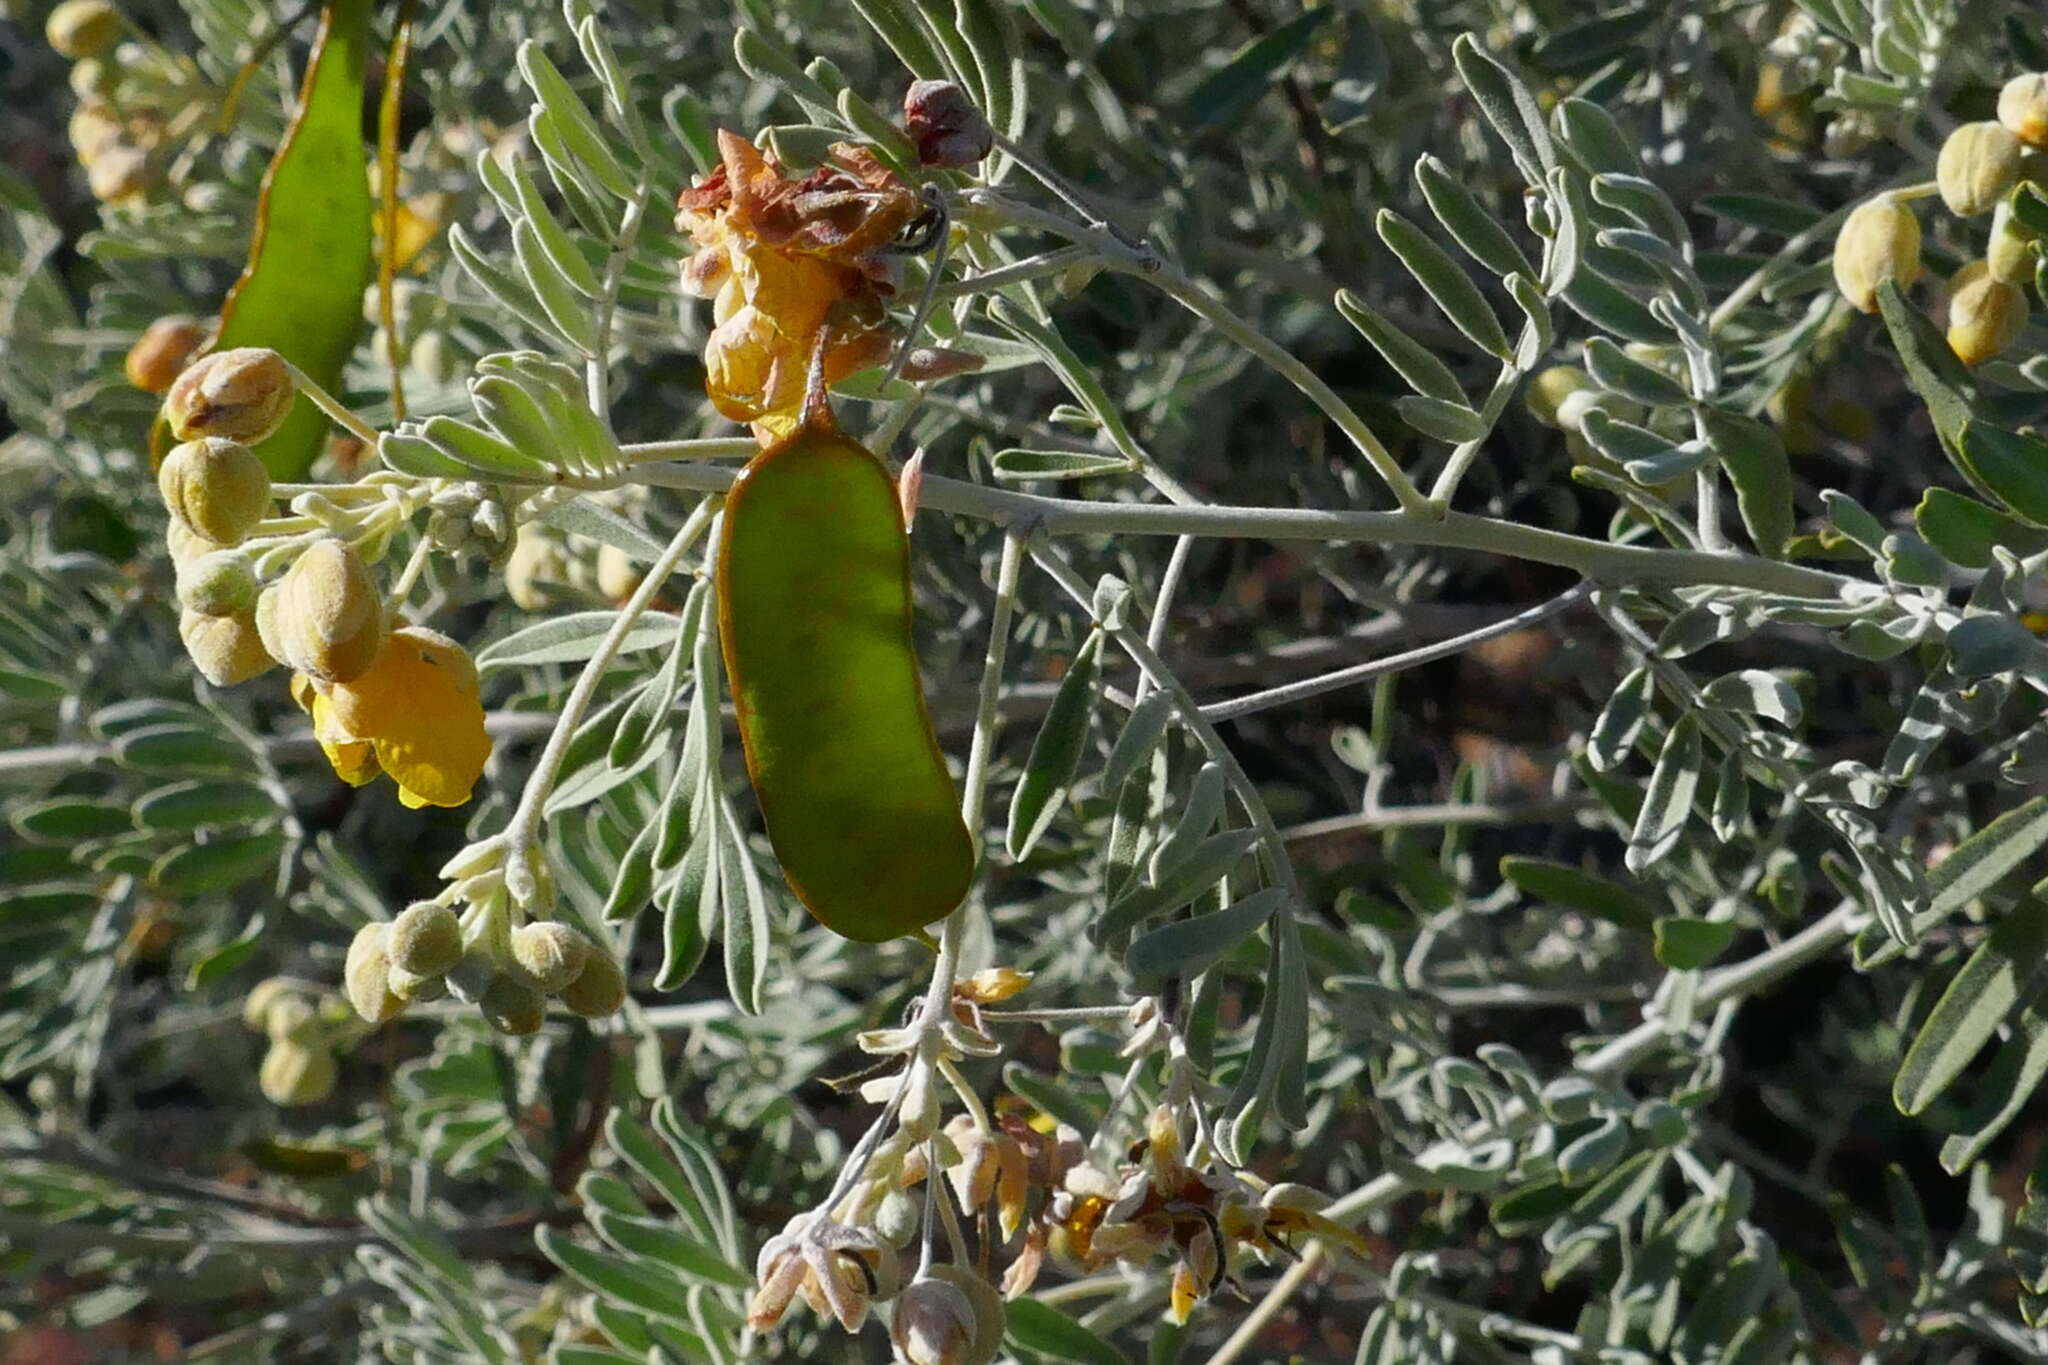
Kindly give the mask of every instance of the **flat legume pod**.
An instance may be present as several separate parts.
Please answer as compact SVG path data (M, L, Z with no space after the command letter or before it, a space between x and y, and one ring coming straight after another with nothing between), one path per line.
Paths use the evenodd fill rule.
M914 932L956 908L971 882L975 853L926 709L912 637L908 542L894 482L878 457L844 435L822 411L796 433L754 456L729 493L716 574L722 649L749 771L772 844L794 893L822 923L850 939L878 942Z

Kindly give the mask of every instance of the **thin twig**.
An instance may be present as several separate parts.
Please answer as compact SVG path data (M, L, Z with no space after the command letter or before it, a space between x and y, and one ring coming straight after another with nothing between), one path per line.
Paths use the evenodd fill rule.
M1569 611L1590 595L1596 585L1584 580L1562 594L1491 625L1406 652L1202 707L1203 717L1215 721L1231 719L1314 697L1462 653L1487 641L1531 627Z

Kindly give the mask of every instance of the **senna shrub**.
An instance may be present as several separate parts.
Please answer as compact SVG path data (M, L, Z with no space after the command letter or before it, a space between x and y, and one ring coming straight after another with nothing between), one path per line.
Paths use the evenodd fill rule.
M0 175L0 480L0 1340L8 1360L740 1361L1796 1361L2048 1355L2048 1198L2040 1188L2048 847L2048 357L2033 306L2048 294L2048 43L2024 0L1514 6L939 0L602 6L10 2L7 139L36 153Z

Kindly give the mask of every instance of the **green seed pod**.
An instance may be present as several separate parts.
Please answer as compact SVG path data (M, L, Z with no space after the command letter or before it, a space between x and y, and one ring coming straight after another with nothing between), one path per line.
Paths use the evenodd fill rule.
M514 1036L531 1035L539 1030L545 1017L545 999L539 991L508 975L501 975L493 980L477 1003L487 1022L499 1032Z
M177 563L176 594L182 608L207 616L253 615L259 593L259 587L250 559L239 550L229 549L209 552Z
M207 337L207 329L193 318L175 315L159 318L148 326L124 358L124 374L132 385L147 393L163 393L169 388ZM97 136L91 120L74 116L73 139L77 146L82 126L86 137ZM91 106L83 106L79 113L83 116Z
M2022 287L2033 277L2036 261L2035 238L2016 220L2009 197L2000 202L1995 210L1985 260L1992 278Z
M1903 290L1921 275L1921 231L1916 215L1904 204L1881 195L1860 205L1849 214L1837 236L1833 256L1834 277L1840 292L1859 311L1873 314L1877 309L1877 288L1885 279L1893 280Z
M360 929L351 943L344 966L344 991L357 1013L367 1022L380 1025L403 1011L405 1002L389 989L388 937L390 926L386 921L373 921Z
M796 432L761 451L747 464L728 496L716 567L719 637L751 781L785 877L812 915L843 936L870 943L905 936L953 911L971 884L976 853L923 695L912 627L909 549L896 482L878 457L841 433L822 409Z
M2035 148L2048 148L2048 73L2035 72L2015 76L2002 87L1997 104L1998 122L2021 141Z
M327 1098L334 1090L338 1076L337 1064L331 1050L278 1041L268 1049L259 1069L259 1087L267 1099L278 1105L287 1107L313 1104Z
M273 349L246 347L214 352L194 362L180 374L167 393L164 413L178 440L214 435L252 445L270 436L284 420L297 396L294 381L282 358Z
M1593 381L1584 371L1575 367L1559 365L1547 368L1533 377L1525 391L1524 402L1530 413L1542 425L1560 429L1559 411L1564 400L1573 393L1593 387Z
M216 687L228 687L247 681L275 666L276 661L264 647L252 613L216 616L187 609L180 614L179 633L190 658L203 676Z
M2026 322L2028 310L2025 294L2019 287L1993 277L1985 261L1972 261L1959 270L1950 282L1947 339L1952 350L1965 365L1976 366L2000 354L2016 339Z
M413 904L393 920L388 943L388 955L394 967L411 974L439 977L460 961L463 949L460 921L450 908L431 901L421 901Z
M1944 143L1937 160L1936 179L1942 197L1952 212L1967 217L1989 212L2018 179L2023 148L2018 136L1997 122L1984 121L1965 124L1957 128Z
M386 636L382 596L360 554L347 542L330 536L316 542L298 556L279 584L268 631L280 648L279 658L292 668L327 683L349 682L369 671Z
M50 47L66 59L79 60L100 57L119 41L122 25L118 12L104 0L65 0L51 11L46 22L45 35Z
M253 1031L266 1032L272 1009L286 999L296 996L297 988L288 978L272 977L259 982L245 997L242 1013L244 1024Z
M593 944L588 950L581 970L573 980L558 993L561 1003L573 1013L586 1018L608 1017L623 1005L627 991L627 983L622 967L609 952Z
M536 990L548 995L557 993L574 981L583 970L590 952L590 941L566 925L553 921L536 921L513 931L510 936L511 958L520 978Z
M219 547L236 545L250 533L272 509L270 478L260 459L245 445L219 437L186 440L167 454L158 472L158 488L169 510L199 536Z

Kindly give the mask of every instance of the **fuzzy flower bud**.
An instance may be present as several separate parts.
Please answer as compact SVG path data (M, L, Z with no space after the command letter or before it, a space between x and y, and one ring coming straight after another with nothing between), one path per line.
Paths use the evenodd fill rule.
M438 1000L448 993L444 976L409 972L393 964L387 974L387 986L393 995L408 1003Z
M1952 133L1942 147L1937 160L1936 179L1942 197L1953 213L1968 217L1990 211L2019 178L2023 148L2018 136L1997 122L1983 121L1963 124Z
M139 148L126 145L114 145L106 148L95 156L87 169L88 188L95 198L104 203L118 205L137 199L147 192L151 184L151 172L147 153Z
M904 100L905 130L916 146L921 164L930 167L959 168L974 165L988 155L993 146L993 133L985 117L955 84L947 81L921 80L910 85Z
M1833 255L1833 270L1839 292L1858 310L1870 314L1877 310L1877 289L1887 278L1903 289L1920 276L1921 231L1917 219L1909 207L1883 196L1862 203L1848 216L1838 234Z
M259 590L253 567L246 555L235 549L208 552L179 562L176 571L176 594L182 608L205 616L226 617L253 613Z
M1532 378L1524 396L1524 402L1532 417L1545 426L1561 428L1560 409L1565 399L1576 392L1593 388L1593 382L1586 372L1576 367L1559 365L1546 368Z
M373 921L360 929L352 941L346 957L344 969L344 991L355 1010L367 1023L380 1024L402 1012L405 1002L389 990L388 921Z
M2048 148L2048 73L2034 72L2015 76L2002 87L1997 104L1998 122L2021 141L2035 148Z
M325 1046L324 1030L317 1011L309 1000L301 994L285 994L271 1002L263 1020L263 1030L271 1041L311 1047Z
M272 1103L287 1107L314 1104L330 1095L336 1086L338 1070L332 1051L288 1042L271 1044L260 1066L258 1080L261 1091Z
M285 1000L296 996L296 988L288 978L272 977L263 980L250 990L244 1000L242 1016L245 1027L258 1032L267 1032L272 1011Z
M1950 282L1947 339L1952 350L1965 365L1975 366L2000 354L2016 339L2026 322L2028 307L2024 292L2017 286L1995 278L1984 261L1973 261L1959 270Z
M369 672L386 635L382 597L358 551L348 542L330 536L316 542L298 556L277 587L271 619L262 623L281 650L280 659L291 667L325 683L347 683Z
M130 383L142 391L154 394L163 393L169 388L207 337L207 329L193 318L173 315L160 318L148 326L130 349L124 361L124 373Z
M66 59L79 60L98 57L110 50L118 42L121 31L121 21L113 6L102 0L66 0L51 11L46 22L45 35L50 47Z
M575 981L584 968L590 951L589 941L567 925L552 921L535 921L513 931L510 936L511 956L520 978L537 991L549 995L557 993Z
M510 976L501 975L493 980L477 1002L483 1015L492 1028L511 1036L531 1035L539 1030L545 1017L545 1000L540 992Z
M202 436L218 436L252 445L270 436L288 415L296 396L294 381L279 353L265 348L237 348L208 354L190 365L179 375L166 394L165 413L175 435L183 441Z
M251 679L273 667L276 662L264 647L251 612L228 615L211 615L187 608L180 615L179 634L194 664L214 687L234 686Z
M2034 236L2021 225L2013 214L2011 199L2000 200L1994 214L1985 260L1990 273L1996 280L2023 287L2034 275L2036 256Z
M429 901L420 901L411 905L392 921L388 942L388 956L394 968L418 976L440 976L454 966L462 956L463 948L460 924L455 914L445 906Z
M974 1337L975 1317L973 1306L962 1291L943 1279L922 1277L906 1287L896 1302L891 1321L890 1335L897 1359L907 1365L964 1365Z
M587 952L582 968L575 978L558 993L561 1003L573 1013L586 1018L601 1018L613 1014L623 1005L628 989L622 966L611 954L593 945Z
M234 545L246 537L272 508L270 478L260 459L246 446L230 440L209 437L185 441L168 452L158 472L158 488L169 510L201 537L218 546Z

